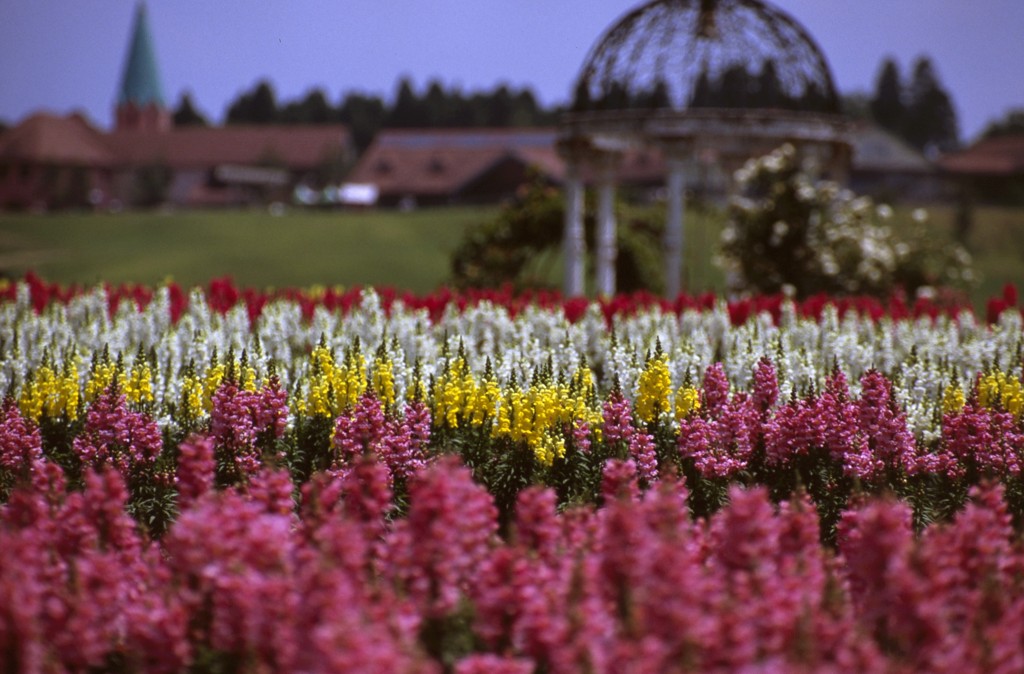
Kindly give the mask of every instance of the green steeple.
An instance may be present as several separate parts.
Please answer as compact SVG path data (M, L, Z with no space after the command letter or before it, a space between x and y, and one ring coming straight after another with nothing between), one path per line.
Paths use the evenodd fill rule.
M162 108L165 104L157 67L151 32L149 28L145 3L140 1L136 9L132 38L122 77L118 98L118 105L132 103L139 107L154 104Z

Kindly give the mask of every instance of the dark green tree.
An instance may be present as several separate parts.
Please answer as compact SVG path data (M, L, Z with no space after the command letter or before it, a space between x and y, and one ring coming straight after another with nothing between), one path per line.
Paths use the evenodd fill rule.
M287 124L328 124L336 121L337 113L328 102L322 89L316 88L308 92L302 100L289 102L282 107L279 116L281 122Z
M905 129L906 109L902 84L898 66L892 58L885 58L876 81L874 94L870 102L870 108L871 116L879 126L897 135L902 137Z
M661 109L671 107L671 100L668 87L664 81L659 79L652 86L649 90L641 92L635 97L635 104L637 108L656 109Z
M362 153L369 145L376 134L383 125L387 114L386 107L381 97L351 92L345 96L338 110L338 120L349 127L357 153Z
M257 85L252 98L251 121L256 124L270 124L277 121L277 107L276 96L269 82L263 80Z
M278 108L275 94L271 85L267 80L261 80L251 92L244 92L233 102L229 106L226 117L228 124L252 124L263 125L278 122Z
M820 293L832 295L871 295L883 298L901 290L912 297L921 286L941 287L963 284L969 258L952 243L923 228L907 238L898 237L886 223L885 209L877 209L872 199L857 196L829 182L816 181L804 173L799 154L792 145L786 145L744 167L740 180L740 196L731 201L720 254L734 291L757 294L788 292L801 299Z
M512 126L514 107L512 96L507 86L502 84L490 95L488 109L487 126L498 127L503 127Z
M723 74L719 83L721 101L719 106L729 108L740 108L749 107L753 98L752 94L756 85L750 74L744 66L737 65L727 69Z
M603 110L617 110L628 109L633 106L629 90L622 82L616 81L612 81L606 85L602 91L600 99L596 103L597 108Z
M1017 135L1024 135L1024 108L1016 108L1008 111L1003 118L994 121L988 124L982 135L986 138L1002 136Z
M863 120L865 121L873 119L871 108L871 104L872 100L869 94L862 92L851 92L842 95L840 101L840 111L845 117L856 120Z
M780 82L774 59L767 59L764 63L754 85L756 101L759 107L770 108L787 108L788 99Z
M701 71L697 78L692 91L689 107L694 108L713 107L716 103L716 90L708 73L706 68Z
M592 103L590 92L584 80L580 78L575 87L571 107L572 111L579 111L590 110Z
M179 103L172 116L172 121L175 127L200 126L204 127L210 125L205 116L196 110L190 92L184 92L181 96Z
M931 61L927 56L921 56L915 62L909 90L904 138L915 147L922 150L948 151L956 148L959 143L958 121L950 96L942 86Z
M415 92L409 78L402 78L398 85L394 103L388 113L385 125L391 128L413 128L423 126L426 118L425 109L420 99Z
M533 93L529 88L525 88L518 91L513 91L512 96L513 100L512 105L513 110L511 122L513 126L529 126L537 124L542 120L543 116L540 106L539 106Z
M426 114L425 125L432 127L448 127L453 126L454 108L453 104L455 97L444 89L440 81L435 79L429 83L423 102Z

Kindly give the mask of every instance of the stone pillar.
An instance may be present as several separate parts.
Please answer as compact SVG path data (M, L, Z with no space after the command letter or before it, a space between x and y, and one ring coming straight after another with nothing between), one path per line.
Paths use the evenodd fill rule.
M584 188L580 172L580 167L577 160L569 159L566 166L565 183L565 216L562 249L564 262L564 273L563 292L566 297L580 296L584 294L585 258L584 215Z
M672 300L681 292L682 274L682 260L684 241L684 229L686 162L677 156L670 156L668 160L669 172L667 182L667 220L663 238L665 283L665 296Z
M617 256L616 223L614 202L615 190L615 160L612 155L601 159L599 170L597 228L596 235L596 291L599 296L613 296L616 291L616 260Z

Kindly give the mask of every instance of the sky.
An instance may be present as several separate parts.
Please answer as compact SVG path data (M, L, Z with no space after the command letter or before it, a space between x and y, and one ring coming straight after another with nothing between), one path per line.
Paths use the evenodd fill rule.
M263 78L271 81L279 102L297 99L319 86L334 105L350 90L392 98L400 78L409 77L420 92L432 78L467 91L491 89L499 83L531 88L545 106L567 102L579 70L593 45L621 16L641 3L631 0L148 0L147 5L165 97L172 108L187 90L199 110L214 122L222 122L228 104ZM957 110L962 140L971 141L993 120L1024 104L1024 0L769 0L804 26L823 50L840 93L872 92L883 58L893 57L907 79L916 57L928 55ZM11 124L40 109L61 114L82 110L100 128L110 127L137 0L0 0L0 120Z

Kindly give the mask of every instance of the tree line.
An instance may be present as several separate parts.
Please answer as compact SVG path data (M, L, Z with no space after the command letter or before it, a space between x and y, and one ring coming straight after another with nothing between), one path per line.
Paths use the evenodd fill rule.
M947 152L959 147L959 124L952 98L940 82L936 69L927 56L921 56L914 61L909 78L904 78L896 61L888 57L882 62L869 105L870 116L877 124L905 141L914 148L927 153Z
M614 83L597 99L589 99L586 90L578 89L569 105L543 106L529 87L515 88L502 83L489 90L464 91L434 79L419 91L409 78L401 78L390 101L379 95L347 91L335 105L323 90L316 87L297 100L280 100L270 82L263 79L229 103L225 115L226 124L347 124L358 152L363 152L381 128L445 128L543 126L555 124L562 113L571 108L654 108L672 105L665 85L655 85L650 91L630 92ZM869 119L923 152L945 152L959 147L959 125L952 97L942 84L930 57L922 56L915 60L906 76L893 58L883 59L872 93L843 95L840 109L849 116ZM753 74L733 69L716 79L702 78L691 94L690 107L775 107L831 111L836 105L821 92L810 90L798 95L788 94L780 84L772 63ZM185 92L172 116L176 125L204 125L210 122L197 110L189 94ZM990 133L1018 133L1022 126L1019 110L1005 120L993 123Z
M446 87L436 80L431 80L422 92L418 92L407 77L398 82L393 100L389 103L377 95L354 92L347 92L337 105L332 105L322 89L314 88L299 100L279 101L270 81L261 80L250 90L243 92L227 106L225 124L320 124L343 123L349 127L358 152L362 152L381 128L414 128L501 127L543 126L555 124L562 108L541 106L530 87L516 88L501 83L490 90L480 90L467 93L456 87ZM189 94L184 93L173 116L175 126L208 125L208 121L195 107Z
M741 109L759 108L819 112L837 112L838 102L831 96L809 83L795 91L788 89L781 80L774 60L768 58L757 72L752 72L744 65L736 64L715 75L704 69L696 77L692 91L687 92L686 108L718 108ZM594 96L587 82L581 80L575 88L572 110L639 110L672 107L674 103L668 84L659 79L646 89L632 88L628 82L613 79L598 83L598 94Z

